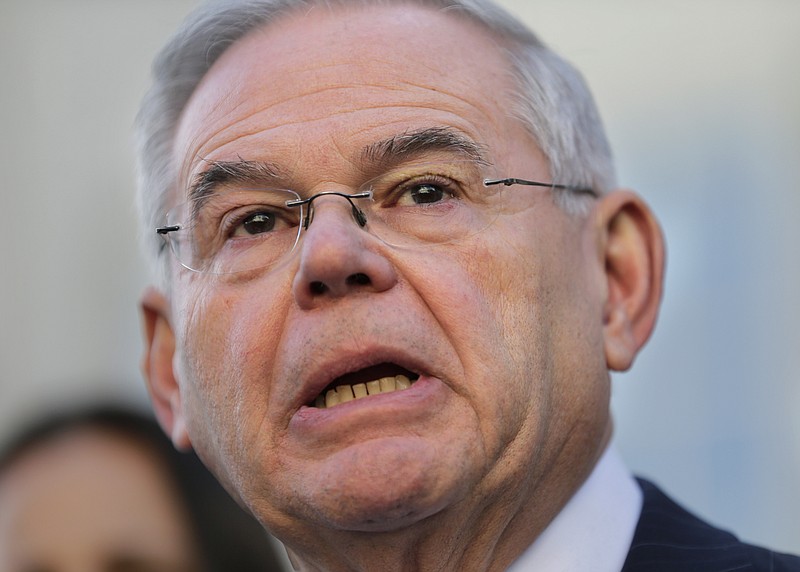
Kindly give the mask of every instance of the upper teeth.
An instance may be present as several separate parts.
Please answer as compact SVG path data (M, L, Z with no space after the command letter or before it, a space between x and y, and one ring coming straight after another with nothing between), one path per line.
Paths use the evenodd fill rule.
M328 408L354 399L358 399L370 395L393 392L399 390L406 389L414 383L406 375L395 375L397 376L385 377L364 383L360 383L352 385L345 384L332 389L328 390L325 395L319 395L315 401L315 406L319 408Z

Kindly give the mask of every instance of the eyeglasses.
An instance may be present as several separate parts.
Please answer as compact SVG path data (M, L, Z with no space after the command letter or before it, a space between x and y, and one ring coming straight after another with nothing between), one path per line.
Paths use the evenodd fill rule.
M389 245L400 248L415 248L463 240L487 228L507 206L502 199L505 186L526 185L598 196L592 189L512 178L491 178L485 165L475 161L451 161L404 164L362 184L355 193L324 191L305 198L293 190L274 188L231 188L195 198L176 206L167 213L165 225L155 229L165 239L179 262L188 269L202 273L225 274L276 268L289 259L304 230L312 223L316 210L331 197L343 198L356 224Z

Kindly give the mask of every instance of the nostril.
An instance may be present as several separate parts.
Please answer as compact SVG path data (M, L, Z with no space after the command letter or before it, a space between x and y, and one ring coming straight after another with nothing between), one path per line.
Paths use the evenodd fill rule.
M312 281L309 286L311 293L315 295L323 294L327 290L327 286L323 282L319 281Z
M369 285L371 282L370 277L363 273L356 273L351 275L347 279L347 283L351 285Z

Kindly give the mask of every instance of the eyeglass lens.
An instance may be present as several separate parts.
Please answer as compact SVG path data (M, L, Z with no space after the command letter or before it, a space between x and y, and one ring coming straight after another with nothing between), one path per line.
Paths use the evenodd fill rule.
M444 161L406 164L390 170L364 183L351 196L340 193L319 193L339 195L335 200L349 200L366 218L363 229L391 246L402 248L415 248L461 240L483 230L493 222L499 212L493 206L504 191L501 186L487 187L482 183L487 176L486 167L474 161ZM180 231L169 235L170 244L179 261L189 269L216 274L236 273L261 268L274 269L290 254L300 238L304 221L309 222L321 216L322 207L290 190L259 188L234 189L186 202L169 212L167 224L180 226ZM292 202L305 204L289 206Z

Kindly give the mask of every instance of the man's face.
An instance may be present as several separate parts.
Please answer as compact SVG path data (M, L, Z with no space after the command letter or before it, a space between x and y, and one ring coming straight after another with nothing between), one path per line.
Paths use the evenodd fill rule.
M181 406L193 445L221 479L263 520L279 531L300 522L353 530L391 530L439 513L469 512L502 498L515 503L525 489L575 486L561 474L585 475L607 433L608 384L602 345L600 292L596 292L596 258L579 218L568 216L555 205L549 190L512 186L496 221L482 232L456 242L416 249L390 246L354 223L343 199L327 197L317 202L313 224L304 232L290 262L269 273L217 276L176 269L171 300ZM363 149L404 134L442 128L482 148L500 175L549 181L548 163L513 114L512 80L501 48L478 27L454 17L409 6L330 11L321 8L283 19L246 37L226 51L199 86L182 119L175 145L183 190L215 161L259 161L291 174L291 186L305 196L324 191L353 192L366 179ZM360 383L402 370L420 376L410 388L321 409L308 405L335 379Z

